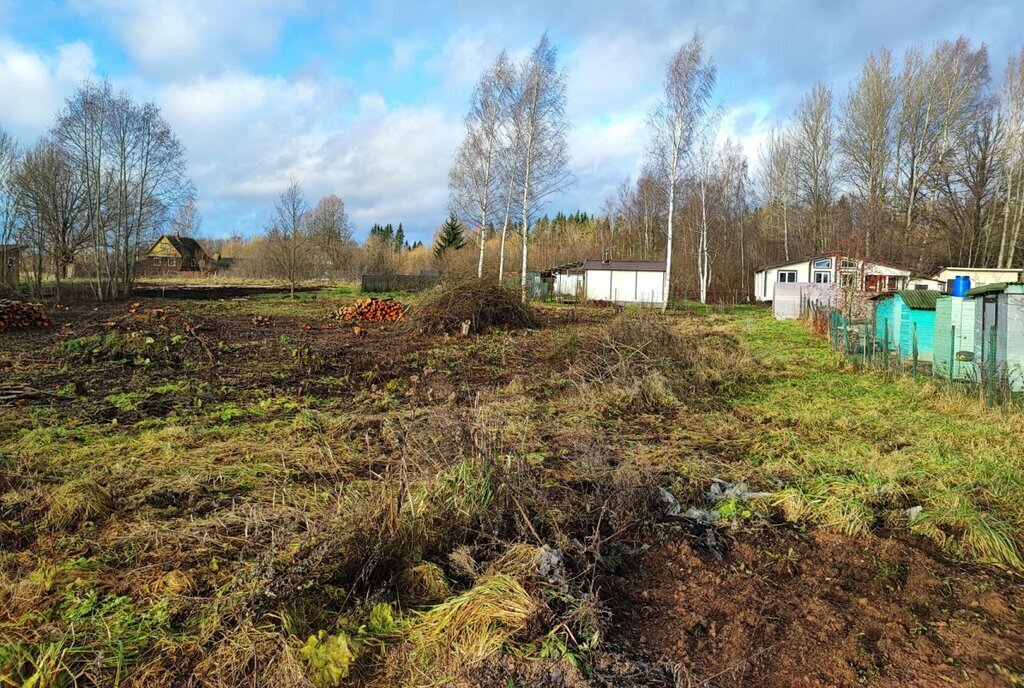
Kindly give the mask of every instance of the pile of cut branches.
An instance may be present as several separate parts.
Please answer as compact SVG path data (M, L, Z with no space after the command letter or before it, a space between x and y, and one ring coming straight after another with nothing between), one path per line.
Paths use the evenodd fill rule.
M515 291L490 282L472 278L444 282L428 292L412 311L410 323L418 331L429 334L454 334L464 331L479 333L495 328L513 329L534 327L539 323L532 307L522 302Z

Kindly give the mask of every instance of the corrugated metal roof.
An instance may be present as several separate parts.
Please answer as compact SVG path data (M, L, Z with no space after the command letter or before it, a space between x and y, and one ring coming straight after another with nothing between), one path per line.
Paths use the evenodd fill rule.
M996 293L1005 291L1008 286L1013 283L1001 282L979 286L971 289L966 292L966 295L971 296L976 296L991 293Z
M899 290L897 293L903 300L909 308L917 310L935 310L938 297L940 292L933 290Z
M607 262L600 260L589 259L584 261L583 268L585 270L637 271L648 271L661 272L665 271L666 267L665 261L625 260L611 260Z

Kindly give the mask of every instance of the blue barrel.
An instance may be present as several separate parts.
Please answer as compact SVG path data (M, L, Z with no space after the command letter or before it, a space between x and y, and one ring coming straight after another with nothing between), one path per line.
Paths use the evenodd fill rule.
M971 280L969 276L955 276L953 282L952 295L958 297L964 297L971 287Z

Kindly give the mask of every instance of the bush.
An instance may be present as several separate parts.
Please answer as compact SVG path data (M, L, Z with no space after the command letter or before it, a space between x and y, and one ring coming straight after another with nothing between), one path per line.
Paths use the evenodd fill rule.
M512 329L533 327L539 324L536 315L529 305L522 303L517 292L494 283L473 278L446 281L429 291L413 310L409 321L410 326L421 332L429 334L454 334L460 332L463 322L470 321L470 332L481 333L494 328Z

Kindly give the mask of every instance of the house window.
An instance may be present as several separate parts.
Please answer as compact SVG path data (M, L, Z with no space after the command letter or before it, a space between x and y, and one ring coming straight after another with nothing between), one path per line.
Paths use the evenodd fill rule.
M813 268L823 270L830 270L832 266L832 259L820 259L813 262Z
M788 270L784 271L778 271L778 282L789 283L795 283L796 281L797 272L794 270Z
M852 260L847 258L843 258L841 262L841 269L846 270L852 269L856 269L856 262Z
M831 282L831 273L826 271L815 271L813 279L815 283L824 284Z

